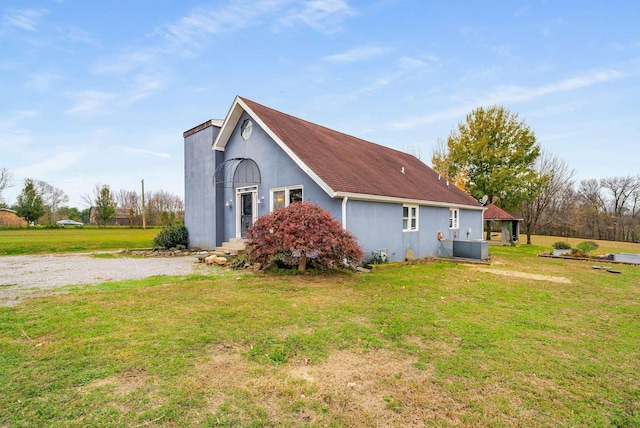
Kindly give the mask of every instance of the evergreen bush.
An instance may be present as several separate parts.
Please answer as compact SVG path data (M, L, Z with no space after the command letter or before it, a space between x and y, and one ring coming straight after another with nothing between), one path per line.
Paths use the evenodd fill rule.
M168 226L163 228L154 239L153 242L154 248L160 248L164 249L175 248L186 248L188 244L188 230L184 224L180 224L178 225Z
M585 241L578 244L577 244L576 248L582 253L589 253L592 251L596 250L600 246L598 244L592 241Z

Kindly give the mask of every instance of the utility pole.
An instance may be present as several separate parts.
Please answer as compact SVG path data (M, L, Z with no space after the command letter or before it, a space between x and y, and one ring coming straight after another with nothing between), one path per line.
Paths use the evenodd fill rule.
M142 188L142 225L143 229L146 229L146 225L145 208L145 198L144 183L144 179L141 180Z

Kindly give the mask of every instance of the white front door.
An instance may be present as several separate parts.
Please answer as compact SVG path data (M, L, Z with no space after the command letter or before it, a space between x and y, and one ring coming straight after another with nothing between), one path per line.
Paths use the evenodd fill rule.
M245 238L247 229L251 226L257 217L257 187L253 186L254 187L238 188L236 191L236 237L241 238Z

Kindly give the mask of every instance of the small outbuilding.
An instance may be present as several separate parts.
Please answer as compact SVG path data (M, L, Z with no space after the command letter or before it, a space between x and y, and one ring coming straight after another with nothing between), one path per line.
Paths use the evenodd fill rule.
M0 226L17 227L27 227L28 225L27 221L17 215L16 211L10 209L4 208L0 208Z
M109 225L121 225L132 226L129 209L125 208L117 208L114 216L108 224ZM89 224L94 225L98 225L99 221L98 217L97 208L93 206L90 209L89 220Z
M499 222L501 225L501 242L508 243L514 242L519 240L519 226L523 219L512 214L493 204L487 205L486 210L483 214L483 219L485 223L486 231L486 239L491 241L491 222Z

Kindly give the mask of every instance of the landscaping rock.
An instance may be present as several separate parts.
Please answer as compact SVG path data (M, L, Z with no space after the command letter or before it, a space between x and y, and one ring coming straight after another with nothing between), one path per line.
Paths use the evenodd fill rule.
M215 255L208 256L204 258L205 264L210 265L214 264L221 265L226 265L228 260L226 257L220 257L214 254Z

